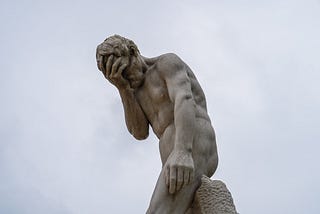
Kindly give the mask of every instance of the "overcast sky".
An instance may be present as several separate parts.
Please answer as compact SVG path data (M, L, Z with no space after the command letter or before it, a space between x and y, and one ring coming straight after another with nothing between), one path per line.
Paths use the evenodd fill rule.
M302 214L320 214L320 155L320 118L319 114L320 104L320 0L218 1L92 1L1 0L0 5L0 170L0 214L102 214L145 213L161 167L157 140L152 134L146 141L139 142L129 135L125 126L122 106L117 90L105 80L96 67L95 49L108 35L119 34L135 41L143 55L150 57L169 52L177 53L194 71L206 95L209 113L216 131L220 161L218 169L212 179L221 179L226 183L232 193L238 211L242 214Z

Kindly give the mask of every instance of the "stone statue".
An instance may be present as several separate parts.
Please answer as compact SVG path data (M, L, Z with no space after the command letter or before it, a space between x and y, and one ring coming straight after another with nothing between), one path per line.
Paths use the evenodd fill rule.
M185 214L192 205L197 190L200 186L203 175L211 177L217 168L218 158L214 130L207 112L205 96L194 74L187 64L176 55L171 53L165 54L152 58L142 56L134 42L117 34L108 38L97 47L96 59L98 67L108 81L118 89L123 103L126 125L129 131L137 140L147 139L150 125L158 138L162 165L162 170L160 174L147 211L148 214Z

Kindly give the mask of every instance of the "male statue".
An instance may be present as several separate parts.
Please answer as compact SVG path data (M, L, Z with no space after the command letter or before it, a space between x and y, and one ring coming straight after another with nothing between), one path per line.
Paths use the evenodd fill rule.
M147 211L148 214L184 214L192 204L196 190L201 184L202 174L211 177L217 168L218 160L214 129L207 113L205 96L195 76L189 67L177 56L171 53L152 58L142 56L134 42L118 35L114 35L108 38L97 47L96 57L99 70L103 72L104 76L118 89L122 100L127 128L134 137L139 140L148 138L149 124L158 138L162 165L162 170L160 174Z

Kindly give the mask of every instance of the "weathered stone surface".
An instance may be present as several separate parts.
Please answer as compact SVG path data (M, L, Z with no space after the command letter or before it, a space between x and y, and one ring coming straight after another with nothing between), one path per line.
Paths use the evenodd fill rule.
M237 214L236 210L231 193L223 182L219 180L212 180L205 176L202 176L202 183L199 189L197 190L194 203L193 210L188 213L190 214Z

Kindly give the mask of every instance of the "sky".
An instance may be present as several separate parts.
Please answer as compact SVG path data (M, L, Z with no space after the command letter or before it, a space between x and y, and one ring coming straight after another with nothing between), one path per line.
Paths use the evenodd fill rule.
M2 214L60 214L145 213L161 167L157 138L152 133L147 140L139 142L127 132L120 98L116 88L107 82L97 68L95 58L96 46L109 36L119 34L134 40L143 56L151 57L170 52L176 53L189 65L197 77L206 95L209 114L216 132L219 157L219 166L212 179L220 179L226 183L233 196L238 212L242 214L283 214L320 213L320 158L319 154L320 124L320 83L320 0L299 0L177 1L120 1L20 0L0 0L0 210Z

